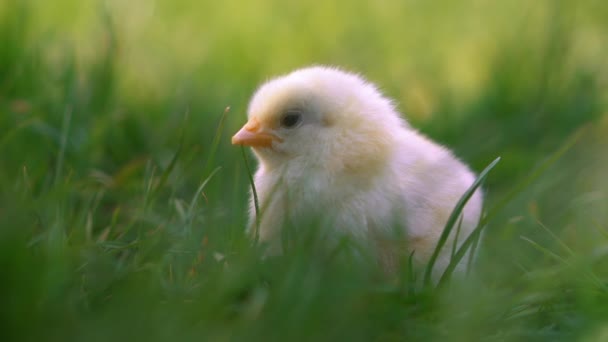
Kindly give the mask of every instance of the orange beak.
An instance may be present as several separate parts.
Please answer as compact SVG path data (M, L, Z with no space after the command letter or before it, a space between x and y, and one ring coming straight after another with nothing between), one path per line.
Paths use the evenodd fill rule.
M260 124L255 117L249 120L232 138L232 145L241 145L253 147L271 147L273 141L278 141L282 140L275 135L269 133L263 132Z

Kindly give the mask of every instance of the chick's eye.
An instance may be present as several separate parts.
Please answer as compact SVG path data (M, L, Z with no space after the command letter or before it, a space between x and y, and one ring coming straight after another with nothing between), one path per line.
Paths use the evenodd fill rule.
M280 123L282 127L289 128L293 128L297 126L301 121L302 117L300 113L286 113L281 119Z

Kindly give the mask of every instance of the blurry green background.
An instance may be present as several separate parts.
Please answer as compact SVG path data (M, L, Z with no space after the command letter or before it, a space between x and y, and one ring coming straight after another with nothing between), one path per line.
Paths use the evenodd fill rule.
M389 340L417 339L430 340L598 340L608 338L608 195L608 37L608 5L603 1L334 1L133 1L3 0L0 4L0 284L2 340L230 340L307 340L314 339ZM362 74L395 100L404 116L424 133L447 146L479 172L498 155L503 158L486 181L487 210L491 217L481 248L477 275L441 291L412 290L373 275L373 271L347 258L328 258L306 245L274 261L264 260L244 235L248 182L241 150L229 145L230 136L244 123L247 100L258 85L269 78L311 64L329 64Z

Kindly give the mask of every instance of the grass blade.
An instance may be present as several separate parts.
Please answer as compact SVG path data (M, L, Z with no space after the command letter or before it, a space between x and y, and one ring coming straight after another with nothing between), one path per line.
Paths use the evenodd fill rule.
M230 110L230 106L227 106L221 116L212 141L211 147L209 152L209 156L206 163L203 174L206 174L210 169L213 162L214 162L216 153L218 149L222 134L224 124L227 114Z
M168 166L164 169L162 173L159 181L152 192L152 197L156 197L156 196L165 185L170 175L175 167L180 156L183 148L183 138L181 138L177 150L171 160Z
M546 226L538 219L536 221L538 225L552 237L569 255L574 257L576 255L573 250L568 247L557 235Z
M592 273L587 270L581 270L580 268L576 267L570 262L564 258L553 252L547 248L544 247L532 240L524 236L519 237L530 244L536 249L555 260L558 261L572 269L574 269L581 272L583 276L585 276L597 287L602 290L606 290L606 285Z
M458 240L460 233L463 220L463 215L461 214L459 218L457 227L455 235L452 246L451 257L452 258L453 258L457 250L458 242Z
M537 222L540 226L544 230L567 252L570 257L575 258L577 257L576 253L568 247L566 243L561 240L558 236L541 222L538 219ZM590 268L588 264L585 264L577 268L586 275L600 288L605 289L606 285L594 274L592 269Z
M467 263L467 265L466 269L467 275L469 274L471 270L473 265L472 265L475 258L475 254L481 238L481 234L476 234L475 238L473 241L470 251Z
M257 245L259 238L260 216L260 210L258 197L255 185L252 174L245 151L244 146L241 146L241 150L248 178L252 191L253 198L254 202L255 216L255 225L254 240Z
M428 263L425 271L424 280L425 287L429 285L431 281L432 270L441 250L445 244L450 233L468 201L472 196L476 190L480 187L482 182L484 181L488 174L500 160L499 156L482 171L474 182L461 197L451 214L446 224Z
M204 188L210 180L221 168L222 167L216 167L211 173L201 184L197 190L190 203L188 211L188 217L192 217L192 215L198 199L200 196Z
M566 265L571 266L569 262L557 254L539 244L531 239L524 236L520 236L520 238L524 241L528 242L530 244L536 249L546 255Z
M163 171L160 179L157 185L152 193L152 197L156 197L162 188L163 188L176 165L183 150L184 141L186 134L187 124L189 116L189 109L185 113L184 118L183 125L180 130L180 137L178 147L168 166Z

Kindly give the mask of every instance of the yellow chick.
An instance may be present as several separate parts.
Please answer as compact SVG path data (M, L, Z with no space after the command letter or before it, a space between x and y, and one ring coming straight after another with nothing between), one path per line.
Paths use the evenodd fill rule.
M316 66L298 70L265 83L255 93L248 107L248 122L232 138L232 144L251 146L259 163L254 179L260 203L259 239L269 243L270 252L280 252L280 229L287 223L306 217L329 218L334 230L375 249L381 264L388 270L394 270L401 253L413 254L414 263L425 266L433 251L449 216L459 199L475 179L474 174L445 148L433 142L416 131L397 112L392 102L381 94L376 87L358 76L335 68ZM457 243L464 241L479 222L483 196L478 190L465 207ZM433 273L436 279L448 264L456 228L436 261ZM407 243L395 244L393 239L396 226ZM250 222L257 221L252 199ZM457 266L457 271L465 269L464 263Z

